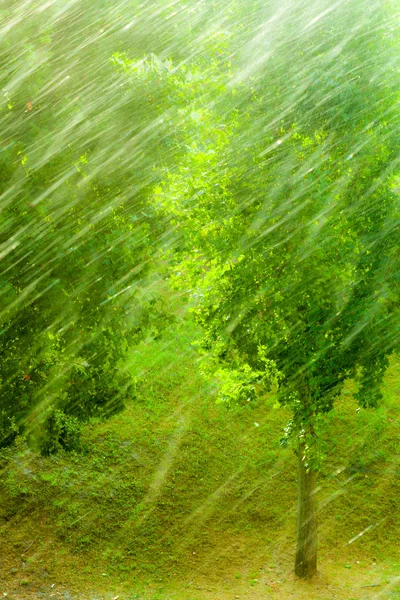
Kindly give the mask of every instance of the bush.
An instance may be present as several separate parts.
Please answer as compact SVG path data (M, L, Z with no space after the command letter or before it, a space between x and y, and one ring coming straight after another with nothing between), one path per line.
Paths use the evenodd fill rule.
M82 423L75 417L66 414L62 411L58 409L52 409L44 424L42 437L40 445L40 450L43 455L55 454L58 450L63 449L67 451L81 451L81 443Z

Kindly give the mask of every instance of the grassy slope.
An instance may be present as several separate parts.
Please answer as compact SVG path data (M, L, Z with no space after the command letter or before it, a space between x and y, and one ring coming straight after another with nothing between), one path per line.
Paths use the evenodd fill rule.
M122 600L138 597L194 599L248 597L282 597L349 598L397 597L395 575L400 559L399 532L400 496L399 433L400 409L398 405L400 364L394 361L385 382L385 404L375 412L356 411L350 385L323 426L327 457L319 480L320 524L320 579L311 585L295 582L291 574L296 510L296 482L295 461L292 451L278 446L288 414L273 407L273 398L243 407L216 405L212 385L204 380L196 351L190 345L196 331L186 323L174 328L156 344L144 344L132 354L132 369L139 374L138 395L125 412L104 423L92 423L85 431L86 454L41 458L29 452L23 444L4 454L0 506L2 542L0 551L5 592L16 598L31 598L40 589L46 598L55 590L101 589L108 599L118 594ZM381 583L377 588L359 586Z

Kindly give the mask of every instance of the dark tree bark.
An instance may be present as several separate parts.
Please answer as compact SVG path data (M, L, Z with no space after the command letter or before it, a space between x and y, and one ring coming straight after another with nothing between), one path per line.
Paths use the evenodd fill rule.
M300 441L298 455L298 514L297 537L297 544L295 564L295 573L298 577L303 578L310 579L316 574L317 566L317 526L316 503L316 472L305 467L305 443Z

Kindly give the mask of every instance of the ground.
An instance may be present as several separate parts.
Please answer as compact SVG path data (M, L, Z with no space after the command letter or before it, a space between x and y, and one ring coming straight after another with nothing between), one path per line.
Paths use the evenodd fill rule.
M322 600L335 599L341 600L383 598L400 598L400 579L395 565L366 560L358 561L353 558L352 563L338 564L336 559L327 559L322 561L318 575L310 582L299 580L293 576L291 564L281 560L279 566L261 566L257 571L251 572L250 568L255 568L258 563L253 560L242 573L233 573L224 565L220 569L205 561L186 575L185 579L170 579L164 582L130 583L128 574L125 581L109 581L107 576L101 573L96 574L97 584L90 582L79 572L80 563L70 557L61 565L59 559L52 560L50 556L46 556L49 569L36 569L28 566L24 568L22 560L13 554L7 564L6 572L2 581L3 595L16 600L25 600L59 598L66 600L109 600L113 599L124 600L140 599L145 600L228 600L246 599L253 600L298 598L300 600L313 598ZM20 566L8 568L10 564Z

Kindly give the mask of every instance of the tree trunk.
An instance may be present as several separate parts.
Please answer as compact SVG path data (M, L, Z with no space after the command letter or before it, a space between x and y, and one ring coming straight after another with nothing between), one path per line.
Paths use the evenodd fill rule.
M305 442L301 441L299 445L298 462L298 513L297 536L297 544L295 564L295 573L298 577L310 579L315 575L317 568L317 528L316 505L316 472L312 470L307 470L305 463Z

